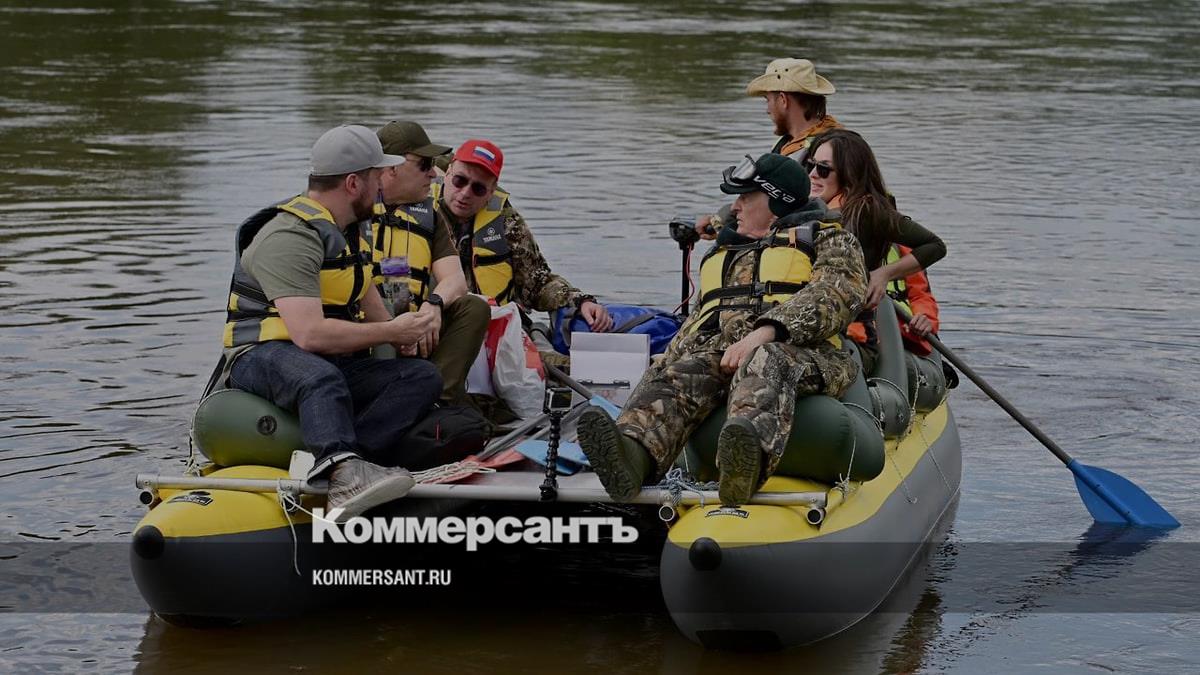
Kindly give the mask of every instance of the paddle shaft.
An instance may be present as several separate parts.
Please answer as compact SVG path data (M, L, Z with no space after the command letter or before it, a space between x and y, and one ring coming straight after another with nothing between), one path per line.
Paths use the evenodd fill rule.
M1050 438L1038 427L1018 410L1005 398L993 388L936 337L932 335L924 337L947 359L1015 420L1065 464L1072 462L1072 457Z
M993 388L978 374L932 333L923 337L931 344L960 371L964 373L971 381L1049 450L1061 461L1069 466L1073 458L1018 410L1009 401ZM911 315L897 303L893 303L898 315L906 322L911 320Z
M560 382L564 384L585 398L589 400L596 397L589 389L578 382L553 365L544 362L547 373Z

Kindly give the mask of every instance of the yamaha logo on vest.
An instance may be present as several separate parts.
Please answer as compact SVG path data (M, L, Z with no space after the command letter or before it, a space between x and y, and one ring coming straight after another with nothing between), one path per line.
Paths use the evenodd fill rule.
M485 244L494 242L499 240L503 237L497 233L494 227L489 227L486 231L482 241Z
M429 213L429 209L422 204L413 204L408 206L408 210L419 213L425 214Z

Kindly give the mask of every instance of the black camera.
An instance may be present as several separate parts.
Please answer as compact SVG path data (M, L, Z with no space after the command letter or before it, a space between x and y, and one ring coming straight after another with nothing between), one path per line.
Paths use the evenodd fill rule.
M570 388L560 387L547 387L545 391L544 408L544 412L548 414L565 412L570 410L572 406L572 397L573 393Z
M670 220L669 227L671 237L682 247L688 247L694 245L700 238L699 233L695 230L694 220L684 216L678 216Z

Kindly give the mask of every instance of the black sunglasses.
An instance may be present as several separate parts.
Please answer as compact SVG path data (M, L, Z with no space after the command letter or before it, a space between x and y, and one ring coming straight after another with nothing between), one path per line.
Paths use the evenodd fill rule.
M430 171L434 165L434 159L430 157L420 157L416 160L409 160L410 162L414 162L420 172L424 173Z
M469 183L471 191L475 196L480 197L485 196L491 189L491 187L479 181L473 181L460 174L455 174L450 176L450 180L454 187L460 189L465 188Z
M831 166L822 163L818 163L810 159L806 159L802 162L802 166L807 173L811 174L815 168L819 178L823 179L827 179L831 173L835 172L835 169Z

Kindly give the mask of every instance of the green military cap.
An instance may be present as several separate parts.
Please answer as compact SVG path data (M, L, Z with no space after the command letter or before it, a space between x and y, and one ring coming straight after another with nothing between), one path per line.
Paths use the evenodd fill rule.
M453 148L446 146L432 143L427 133L418 123L410 121L391 121L376 132L386 153L402 155L409 153L422 157L437 157L447 153Z

